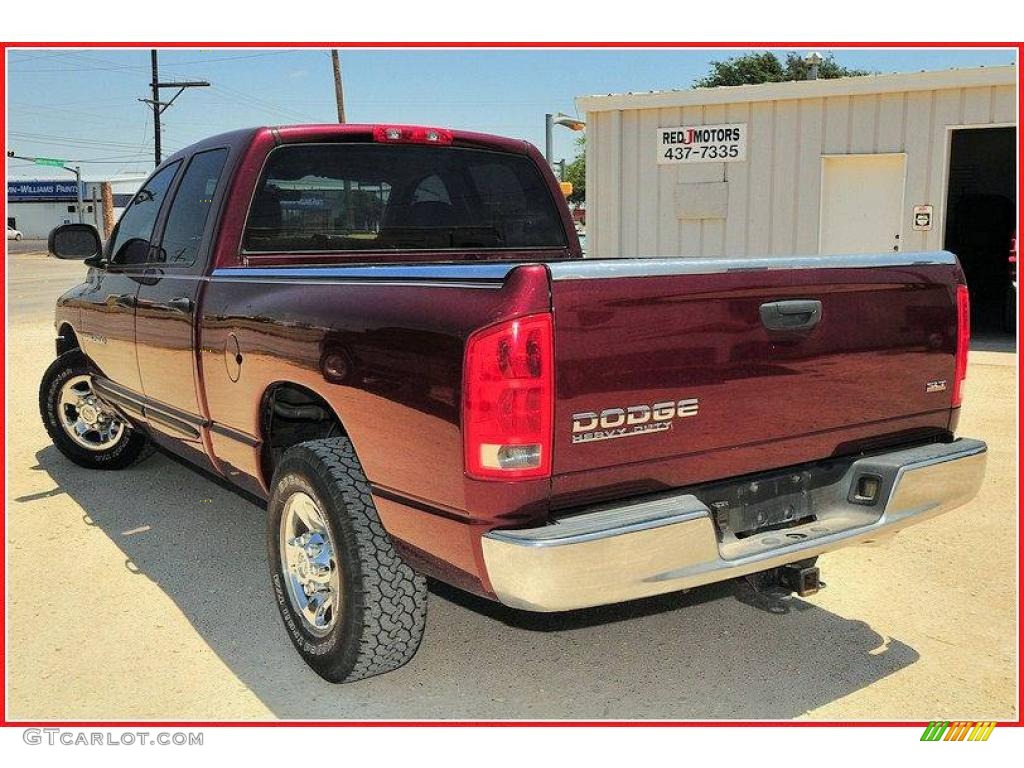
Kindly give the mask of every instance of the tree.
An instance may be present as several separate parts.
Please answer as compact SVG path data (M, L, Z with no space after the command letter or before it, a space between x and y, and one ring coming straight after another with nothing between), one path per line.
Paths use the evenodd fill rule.
M806 80L810 67L801 55L794 52L787 53L784 61L772 52L764 51L740 55L723 61L715 60L711 62L711 71L705 76L695 81L693 87L698 88ZM871 74L864 70L846 68L838 64L832 54L828 54L818 66L818 78L825 79L859 76Z
M576 140L576 145L578 149L576 156L572 161L566 165L565 174L565 180L573 184L573 192L567 198L570 203L579 204L585 202L585 185L586 181L585 150L586 145L585 134L581 134Z

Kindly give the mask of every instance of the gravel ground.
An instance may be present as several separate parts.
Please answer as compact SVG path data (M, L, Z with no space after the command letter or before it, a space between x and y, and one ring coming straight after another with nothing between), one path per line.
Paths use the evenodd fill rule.
M846 549L819 560L828 589L809 599L768 600L735 583L567 615L533 615L514 611L432 584L425 642L413 662L395 673L347 686L330 686L307 669L293 651L272 605L264 560L263 513L258 507L160 455L121 473L88 472L68 462L49 444L37 413L37 384L52 355L52 298L82 272L80 267L29 253L9 256L7 585L8 719L471 718L613 718L1016 719L1016 355L983 351L972 356L960 432L989 441L989 476L980 496L968 506L915 528L885 546Z

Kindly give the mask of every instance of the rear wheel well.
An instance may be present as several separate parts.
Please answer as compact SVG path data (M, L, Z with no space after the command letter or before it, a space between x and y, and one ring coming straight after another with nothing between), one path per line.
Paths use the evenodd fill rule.
M69 324L63 324L60 329L56 341L56 352L58 357L67 352L76 349L80 349L80 345L73 329Z
M268 486L276 468L287 449L302 442L347 435L339 418L323 398L311 390L291 382L279 382L268 388L262 399L260 423L262 442L261 469Z

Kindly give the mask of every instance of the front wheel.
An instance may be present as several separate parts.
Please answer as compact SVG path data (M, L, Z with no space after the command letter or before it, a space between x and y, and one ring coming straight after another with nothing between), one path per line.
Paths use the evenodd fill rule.
M425 579L401 560L379 519L365 477L350 441L345 437L305 442L287 450L275 472L268 509L267 548L275 599L289 637L309 667L330 682L352 682L399 668L411 659L419 647L425 624L427 592Z
M61 355L49 366L42 379L39 394L40 413L45 427L53 443L65 456L81 466L93 469L122 469L147 456L150 452L146 435L129 425L95 395L92 385L92 377L84 355L78 350L71 350Z

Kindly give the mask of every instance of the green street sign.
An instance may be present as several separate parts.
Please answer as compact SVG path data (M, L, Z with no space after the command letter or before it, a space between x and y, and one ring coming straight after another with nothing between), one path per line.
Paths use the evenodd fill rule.
M33 160L36 165L46 166L63 167L67 161L59 159L49 158L37 157Z

